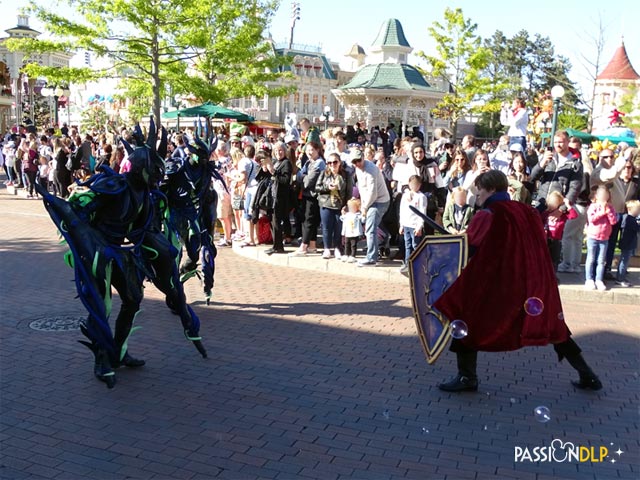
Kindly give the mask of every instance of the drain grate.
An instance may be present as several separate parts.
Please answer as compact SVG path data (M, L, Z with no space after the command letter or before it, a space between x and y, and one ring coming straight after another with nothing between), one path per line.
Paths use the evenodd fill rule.
M29 323L29 328L39 331L77 331L80 327L80 323L84 321L86 317L74 315L56 315L58 316L45 317L34 320Z

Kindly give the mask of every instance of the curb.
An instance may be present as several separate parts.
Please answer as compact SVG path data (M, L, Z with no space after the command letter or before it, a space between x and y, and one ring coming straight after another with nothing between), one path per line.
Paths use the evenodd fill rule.
M375 267L359 267L354 264L348 264L332 259L327 260L321 258L321 253L311 254L305 257L291 257L287 254L274 254L270 256L263 252L271 246L241 247L236 243L232 248L234 253L261 262L276 266L297 268L312 271L328 273L388 282L409 285L408 277L399 273L400 261L387 260L380 263ZM602 292L596 291L585 291L581 284L564 284L560 283L559 288L562 300L575 302L640 305L640 287L623 288L619 287ZM576 276L560 274L561 282L566 279L575 280ZM296 249L289 246L288 253L292 252Z

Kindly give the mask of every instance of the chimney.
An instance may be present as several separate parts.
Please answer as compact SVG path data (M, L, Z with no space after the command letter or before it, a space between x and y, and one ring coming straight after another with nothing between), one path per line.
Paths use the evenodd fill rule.
M24 27L29 28L29 17L26 15L18 15L18 26L20 27Z

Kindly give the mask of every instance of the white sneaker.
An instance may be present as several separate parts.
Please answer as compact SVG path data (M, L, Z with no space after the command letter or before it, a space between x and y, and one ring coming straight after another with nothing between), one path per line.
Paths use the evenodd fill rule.
M324 259L330 259L331 257L331 251L328 249L324 249L322 257Z
M564 263L559 263L557 271L560 273L567 273L572 271L571 267L568 265Z
M588 290L593 291L591 290L596 290L596 285L594 281L592 280L587 280L585 283L585 289Z
M347 260L347 263L356 263L356 258L352 256L349 256Z
M403 265L403 266L399 268L399 272L402 274L409 272L408 271L408 267L407 265Z
M307 255L307 251L299 250L297 250L289 254L289 256L294 257L303 257Z
M340 261L344 262L346 263L350 257L346 256L348 255L343 255L340 257Z
M335 248L334 251L334 257L337 259L341 259L342 257L342 255L339 249L337 248Z
M598 291L606 291L607 289L607 288L603 281L597 281L596 280L595 285Z

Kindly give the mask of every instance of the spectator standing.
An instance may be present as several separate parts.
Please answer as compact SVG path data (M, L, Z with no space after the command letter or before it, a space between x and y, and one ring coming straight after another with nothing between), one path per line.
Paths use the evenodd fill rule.
M606 286L603 281L605 269L607 244L612 230L612 226L618 221L613 207L610 203L610 192L606 186L602 185L597 188L594 201L588 208L587 213L588 220L587 229L587 257L585 265L586 282L584 287L588 290L593 290L597 289L602 291L606 290Z
M627 272L629 261L634 252L637 248L638 244L638 237L640 234L640 200L631 200L626 203L627 212L623 217L621 223L619 246L621 253L618 267L616 283L624 288L632 286L627 277Z
M358 261L358 266L375 266L377 262L379 253L378 246L377 228L390 203L390 196L386 186L384 177L381 172L374 163L367 161L362 158L362 153L358 150L354 150L351 161L356 169L356 175L358 187L361 199L361 210L362 214L365 218L365 234L367 241L367 254L366 259Z
M284 234L291 234L291 227L289 220L291 189L291 183L293 167L291 161L287 157L287 153L285 144L281 142L277 142L273 149L274 161L272 175L272 184L274 203L274 208L272 222L273 247L264 252L269 255L276 253L285 253L284 246Z
M409 180L409 188L403 193L400 206L399 233L404 236L405 248L405 253L404 264L400 269L400 273L406 273L408 270L408 265L409 257L417 247L423 237L424 223L423 219L410 208L413 207L420 212L426 215L427 207L427 197L420 191L421 183L421 178L417 175L412 175Z
M473 209L467 202L467 193L465 189L458 186L453 189L450 201L447 204L443 216L443 226L450 234L462 234L466 232L473 216Z
M510 109L506 104L502 107L500 118L502 125L509 127L507 134L510 139L510 145L517 144L521 145L523 152L527 147L526 143L527 127L529 120L529 116L523 99L519 98L515 98Z
M571 205L575 204L581 191L583 183L583 167L580 152L569 149L569 135L562 130L555 133L553 151L549 149L545 151L543 157L532 169L529 180L533 182L540 181L534 206L544 212L546 197L553 191L558 191L567 199Z
M462 140L462 144L461 145L467 156L470 161L475 158L475 155L478 150L475 144L475 137L472 135L465 135Z
M310 141L306 144L305 151L305 155L307 159L300 172L302 180L302 199L304 218L302 225L302 236L301 243L298 249L290 255L295 256L305 256L309 253L316 253L316 245L317 232L320 222L320 212L315 187L321 173L327 167L321 154L322 152L320 144L315 141Z

